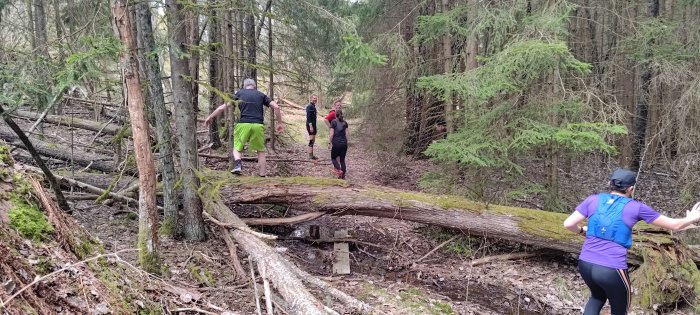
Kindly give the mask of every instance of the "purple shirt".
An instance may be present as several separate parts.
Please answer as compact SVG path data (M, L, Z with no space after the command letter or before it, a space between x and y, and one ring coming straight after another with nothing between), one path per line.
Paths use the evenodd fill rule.
M587 236L584 243L580 254L579 259L587 262L615 269L627 269L627 249L623 246L612 241L602 239L592 236ZM662 215L642 202L632 200L625 205L622 215L623 221L630 229L640 220L650 223ZM590 196L577 206L575 210L589 219L595 212L598 206L599 195L595 194Z

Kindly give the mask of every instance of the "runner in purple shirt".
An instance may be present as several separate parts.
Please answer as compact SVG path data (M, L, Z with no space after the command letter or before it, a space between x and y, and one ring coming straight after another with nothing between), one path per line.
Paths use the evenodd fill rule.
M564 227L575 233L586 235L579 259L579 272L592 293L586 305L583 315L598 315L606 301L610 303L612 315L626 314L631 301L631 286L627 268L627 250L632 244L632 228L639 220L661 227L674 230L680 230L700 220L700 202L695 205L685 218L674 219L662 215L647 205L631 198L636 180L636 174L626 169L617 169L610 177L610 193L592 195L585 199L564 222ZM584 219L588 219L588 226L578 226Z

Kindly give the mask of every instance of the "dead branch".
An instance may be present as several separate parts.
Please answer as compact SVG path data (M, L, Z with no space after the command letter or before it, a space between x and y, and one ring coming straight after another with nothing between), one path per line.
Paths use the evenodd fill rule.
M540 256L553 253L550 251L537 251L533 252L524 252L503 254L501 255L488 256L477 259L471 260L471 266L477 266L498 261L503 261L521 259L533 257Z
M82 188L92 193L101 195L105 193L106 190L96 187L86 183L82 182L66 177L58 175L54 175L58 181L64 182L76 187ZM136 205L139 203L136 199L126 197L112 192L108 192L108 196L118 200ZM37 173L44 174L41 170L35 167L25 165L24 167L29 170Z
M325 212L312 212L296 216L281 218L240 218L245 224L250 225L270 226L279 225L291 225L311 221L321 217L325 215Z

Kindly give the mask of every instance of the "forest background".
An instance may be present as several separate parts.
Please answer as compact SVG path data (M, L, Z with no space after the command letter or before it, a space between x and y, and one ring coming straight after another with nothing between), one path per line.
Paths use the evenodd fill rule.
M567 212L594 187L602 188L608 171L620 166L640 171L639 198L654 201L654 195L664 195L665 214L680 215L700 194L700 132L698 125L700 98L700 0L599 1L527 0L405 0L350 1L332 0L196 0L180 1L0 0L0 103L8 113L20 107L47 114L70 115L62 105L79 100L95 105L95 116L123 122L136 119L126 94L140 89L145 106L146 129L153 128L147 152L154 152L163 192L163 232L190 240L203 240L204 234L197 151L200 145L192 131L209 111L230 99L245 77L256 78L259 88L272 96L293 99L302 105L313 92L321 97L321 107L327 110L332 100L346 97L351 102L346 115L359 120L358 131L374 156L385 164L379 175L385 181L397 180L416 159L429 159L437 165L420 176L417 186L432 193L459 195L487 203L524 205L556 212ZM125 149L125 130L101 149L114 150L115 164L138 164L140 175L143 159ZM224 118L211 126L208 135L213 148L229 146L233 119ZM644 174L669 178L668 186L645 186ZM126 3L130 23L123 24L112 6ZM272 146L290 140L281 136L271 138ZM140 78L136 86L127 87L134 74ZM133 38L122 37L128 29Z

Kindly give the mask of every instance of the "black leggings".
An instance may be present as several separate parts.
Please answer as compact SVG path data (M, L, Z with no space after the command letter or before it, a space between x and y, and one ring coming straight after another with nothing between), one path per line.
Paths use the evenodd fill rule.
M343 171L343 177L346 171L346 166L345 159L347 151L347 144L340 144L332 143L331 156L332 162L335 168L335 169L339 169ZM338 157L341 162L338 162Z
M611 315L626 315L631 301L631 285L628 273L626 269L615 269L579 260L579 272L585 282L591 291L591 296L586 304L583 315L599 315L602 308L608 299L611 307Z

